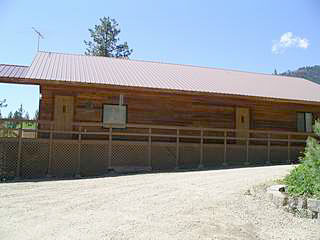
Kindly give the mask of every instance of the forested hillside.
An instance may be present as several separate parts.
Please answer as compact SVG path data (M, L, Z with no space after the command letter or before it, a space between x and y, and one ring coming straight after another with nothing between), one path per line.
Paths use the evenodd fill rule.
M279 74L281 75L288 76L299 77L307 79L317 83L320 84L320 65L313 65L315 66L310 66L302 67L294 71L287 70L289 71Z

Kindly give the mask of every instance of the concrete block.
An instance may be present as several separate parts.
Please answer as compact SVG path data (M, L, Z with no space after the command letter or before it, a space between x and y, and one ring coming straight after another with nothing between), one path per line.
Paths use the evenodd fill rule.
M287 187L288 186L281 184L277 184L279 185L273 185L268 188L267 191L272 191L281 192L285 192L285 191Z
M297 206L298 209L307 209L307 199L299 197L298 199Z
M314 199L308 199L307 202L307 208L312 211L315 212L316 212L320 213L320 200Z
M296 209L298 205L298 198L293 197L289 197L288 200L288 206L292 209Z
M284 206L286 206L288 203L288 198L287 194L279 192L273 192L272 195L273 193L273 198L272 200L275 205L279 207Z

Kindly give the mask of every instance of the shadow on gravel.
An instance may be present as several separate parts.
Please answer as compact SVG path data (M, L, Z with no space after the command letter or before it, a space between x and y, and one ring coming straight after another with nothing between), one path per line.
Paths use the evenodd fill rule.
M94 176L66 177L53 177L55 176L49 177L36 178L4 179L0 179L0 183L8 183L31 182L35 182L54 181L77 180L102 178L115 177L127 176L138 175L155 174L160 173L176 173L195 172L199 172L217 170L217 171L222 170L238 169L266 167L275 166L288 165L286 164L269 164L259 165L249 165L245 166L241 165L236 166L214 167L192 168L186 168L172 169L168 170L168 169L145 171L125 172L117 172L111 169L106 174L102 175Z

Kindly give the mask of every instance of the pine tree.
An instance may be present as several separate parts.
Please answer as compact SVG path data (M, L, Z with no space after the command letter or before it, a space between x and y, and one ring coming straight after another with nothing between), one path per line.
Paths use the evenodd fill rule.
M100 24L94 26L94 29L89 29L90 35L93 41L84 41L85 45L87 45L87 48L85 52L86 55L102 56L109 57L115 57L119 58L123 57L127 57L131 54L133 50L129 48L127 42L121 43L123 44L117 43L121 40L118 36L121 30L120 31L119 25L116 20L109 17L100 18Z
M11 110L8 115L8 119L13 119L13 114Z

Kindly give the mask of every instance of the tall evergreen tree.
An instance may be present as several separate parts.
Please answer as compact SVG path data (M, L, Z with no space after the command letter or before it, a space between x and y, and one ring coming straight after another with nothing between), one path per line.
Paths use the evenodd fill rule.
M8 119L13 119L13 114L11 110L8 115Z
M2 99L4 100L0 100L0 108L5 107L7 106L6 101L6 99Z
M16 112L15 110L15 112L13 116L14 119L21 119L19 120L23 119L24 112L25 112L23 108L22 103Z
M85 53L87 55L101 56L110 57L129 57L133 50L129 48L127 42L119 43L120 39L118 35L120 34L120 29L119 25L116 20L109 17L100 18L100 24L94 26L94 29L87 29L89 30L92 41L83 41L87 47Z
M7 107L6 100L5 98L4 100L0 100L0 119L1 117L2 119L1 108L6 107Z

